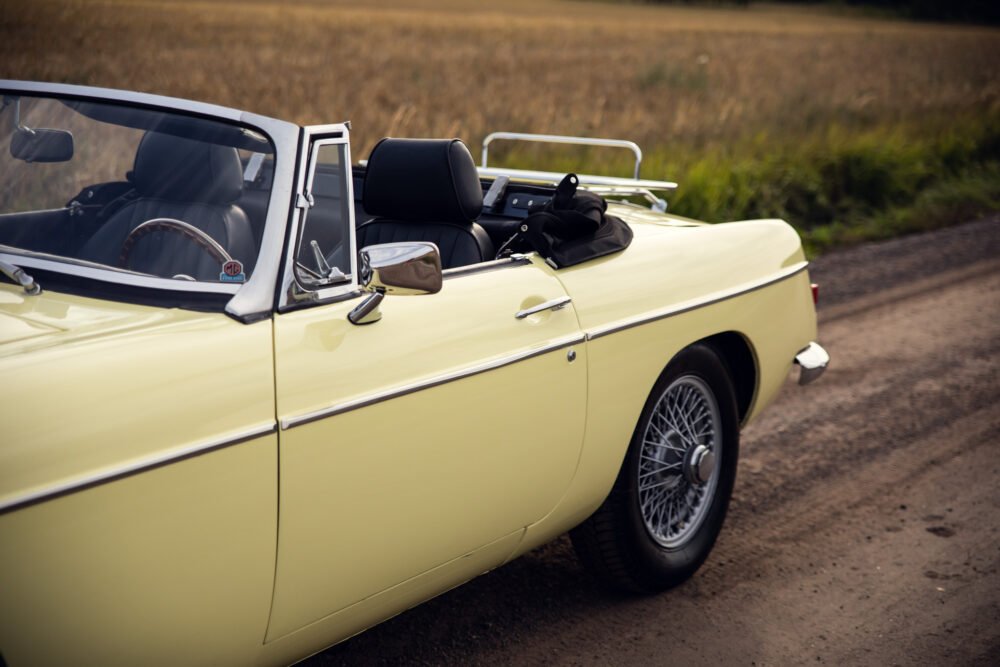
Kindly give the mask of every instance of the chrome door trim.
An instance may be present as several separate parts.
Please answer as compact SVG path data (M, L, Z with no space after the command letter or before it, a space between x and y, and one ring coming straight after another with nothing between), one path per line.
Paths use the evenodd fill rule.
M541 347L517 352L491 361L469 366L449 373L429 377L407 384L374 393L355 399L339 403L317 410L290 417L282 418L280 422L281 430L287 430L329 417L355 410L375 404L494 370L584 342L586 337L582 334L576 334L554 340Z
M808 266L808 261L802 261L783 269L772 276L743 284L734 288L713 293L706 298L692 300L675 305L641 316L623 319L613 323L594 328L586 332L586 337L588 341L596 339L632 328L675 316L753 292L790 278L804 271Z
M266 435L277 432L276 423L272 421L242 430L233 432L163 453L153 454L125 464L111 467L96 473L80 476L65 482L49 485L38 490L16 496L0 501L0 515L66 495L111 482L245 442Z
M534 314L548 310L559 310L571 303L572 299L568 296L563 296L542 303L532 307L518 311L515 315L515 319L524 319Z

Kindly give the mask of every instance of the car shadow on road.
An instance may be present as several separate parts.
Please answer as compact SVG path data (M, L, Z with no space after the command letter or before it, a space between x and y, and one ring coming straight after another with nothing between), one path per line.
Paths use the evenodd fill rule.
M363 664L476 664L509 649L513 655L521 641L521 634L545 635L545 627L557 623L572 622L573 617L590 615L632 599L604 590L577 562L567 535L551 543L532 551L518 559L400 615L301 663L310 667Z

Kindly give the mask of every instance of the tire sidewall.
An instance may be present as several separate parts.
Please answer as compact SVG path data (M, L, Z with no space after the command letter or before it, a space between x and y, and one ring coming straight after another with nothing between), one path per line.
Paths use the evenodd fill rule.
M642 579L641 585L655 589L670 587L690 577L707 558L722 527L735 480L739 443L739 424L732 381L724 363L712 348L702 343L682 350L667 366L656 382L644 407L632 438L624 464L616 486L624 502L619 506L624 514L620 519L629 527L628 536L632 543L629 551L635 559L633 566ZM638 494L639 459L643 444L643 437L652 414L662 396L673 381L685 375L697 376L707 384L719 406L722 432L720 476L708 510L700 526L684 545L674 548L663 547L649 535L641 513Z

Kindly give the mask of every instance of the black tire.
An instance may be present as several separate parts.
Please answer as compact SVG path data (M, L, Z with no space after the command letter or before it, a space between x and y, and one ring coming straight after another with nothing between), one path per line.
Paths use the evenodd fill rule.
M609 497L592 516L570 533L578 557L601 582L617 590L638 593L658 592L673 587L691 577L707 558L723 525L736 474L739 444L739 424L733 383L724 363L713 348L705 344L695 344L681 351L667 366L655 384L641 414L621 469ZM663 436L663 445L651 445L648 439L644 456L643 441L651 420L661 400L676 399L682 386L708 401L704 389L709 390L718 407L718 418L712 417L719 430L712 429L712 446L700 445L714 454L709 474L706 469L688 462L698 455L703 461L705 454L694 445L669 448L683 463L668 463L680 466L682 473L640 472L640 463L667 443L681 443L680 429L672 433L676 440ZM647 508L646 519L640 506L640 475L647 480L643 489L648 508L657 507L657 503L650 500L653 486L687 484L689 490L677 497L689 498L703 492L688 516L695 517L685 529L685 521L678 521L677 543L672 543L668 530L663 528L662 514ZM666 462L658 461L648 466L665 466ZM660 421L666 413L660 411L655 418ZM688 475L675 483L672 478ZM674 526L668 517L666 526ZM661 478L667 481L651 484Z

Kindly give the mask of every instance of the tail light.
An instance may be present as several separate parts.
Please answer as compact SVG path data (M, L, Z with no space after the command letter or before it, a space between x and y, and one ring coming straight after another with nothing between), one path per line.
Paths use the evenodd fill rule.
M819 293L819 285L816 283L811 283L811 289L814 305L818 305Z

